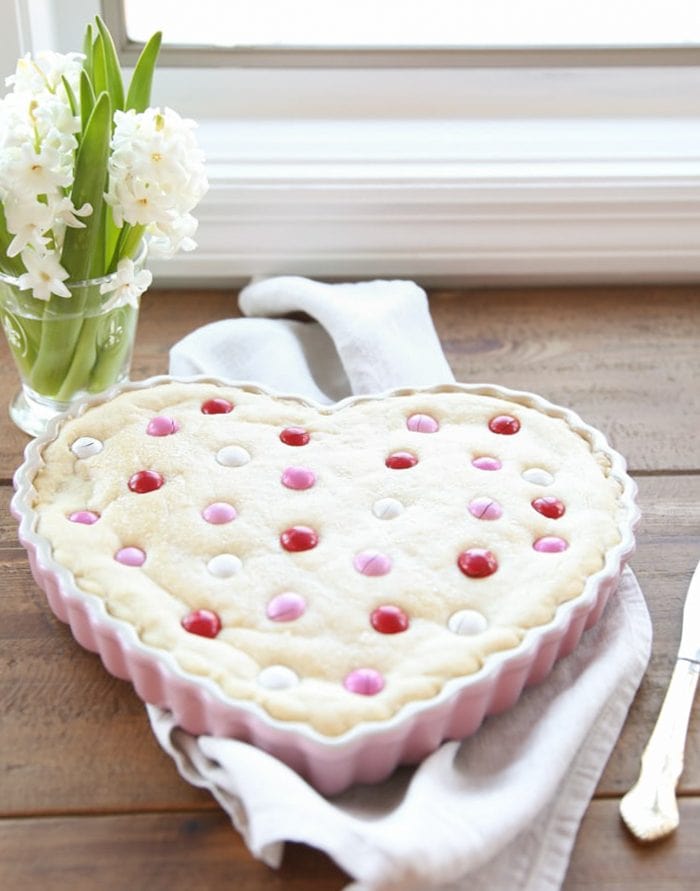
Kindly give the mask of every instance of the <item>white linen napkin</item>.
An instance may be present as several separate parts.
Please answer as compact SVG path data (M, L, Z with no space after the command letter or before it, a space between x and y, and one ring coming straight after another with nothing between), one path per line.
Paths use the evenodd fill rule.
M649 615L636 579L628 568L599 625L587 632L575 652L559 662L543 684L526 690L517 705L502 715L490 717L474 736L462 742L447 742L417 767L401 767L384 784L354 787L328 800L274 757L243 742L207 736L195 737L176 727L170 713L148 706L154 734L186 780L211 791L241 833L252 853L273 867L280 864L285 840L303 842L326 851L354 880L354 891L457 891L555 891L561 887L578 827L620 730L649 658L652 637ZM400 281L329 285L294 276L252 283L240 293L240 308L248 317L305 313L318 321L248 318L216 322L188 335L171 349L170 370L174 375L209 374L231 380L248 380L329 403L352 393L379 391L402 385L430 385L454 380L433 327L424 292L413 283Z

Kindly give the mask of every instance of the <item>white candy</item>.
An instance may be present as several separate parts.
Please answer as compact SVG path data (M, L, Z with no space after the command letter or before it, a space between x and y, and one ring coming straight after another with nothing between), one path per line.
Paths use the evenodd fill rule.
M223 553L216 556L209 560L207 564L207 568L210 574L219 578L228 578L238 573L242 567L242 561L236 555Z
M552 474L542 468L535 467L527 470L522 473L522 478L531 483L544 486L549 486L554 482L554 478Z
M258 683L267 689L278 690L284 689L295 686L299 681L297 674L291 669L282 665L271 665L262 670L258 676Z
M402 513L404 509L404 505L399 500L389 497L377 500L373 505L372 510L375 516L381 519L391 519L396 517Z
M103 443L99 440L93 437L87 436L83 436L74 441L70 448L76 457L83 459L99 454L103 448Z
M467 635L478 634L486 630L488 623L484 615L474 610L465 609L454 613L448 620L448 629L456 634Z
M251 459L250 453L244 447L233 445L222 447L217 453L216 459L219 464L229 467L239 467L248 463Z

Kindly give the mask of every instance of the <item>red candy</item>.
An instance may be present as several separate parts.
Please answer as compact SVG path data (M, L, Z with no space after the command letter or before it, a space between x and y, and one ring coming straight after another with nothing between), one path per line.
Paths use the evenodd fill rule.
M409 621L408 617L404 611L398 607L393 605L382 605L374 610L370 616L370 621L373 628L377 631L384 634L393 634L405 631L409 625Z
M565 506L560 500L552 496L543 496L535 499L531 502L531 506L539 513L548 518L553 519L559 519L565 512Z
M280 539L281 544L284 549L290 552L299 552L309 550L315 547L318 543L318 535L312 528L304 526L295 526L287 529L281 534Z
M307 444L310 439L310 435L304 428L298 427L287 427L282 430L279 437L282 442L291 446L302 446Z
M386 458L385 463L388 468L395 469L406 469L414 466L418 463L418 459L413 453L405 451L398 451L391 454Z
M182 627L187 631L193 634L208 638L213 638L217 636L221 629L221 621L218 615L213 611L206 609L199 609L190 613L181 620Z
M142 494L157 490L163 485L164 479L158 472L149 470L141 470L132 475L128 482L128 487L133 493Z
M494 573L498 567L498 563L492 552L486 549L478 548L474 548L463 552L459 555L457 562L459 568L466 576L474 578L479 578L486 577Z
M520 428L520 423L518 419L509 415L500 415L490 419L488 426L492 432L503 435L511 435L517 433Z
M233 410L234 406L229 400L217 397L205 401L201 406L201 413L209 415L230 413Z

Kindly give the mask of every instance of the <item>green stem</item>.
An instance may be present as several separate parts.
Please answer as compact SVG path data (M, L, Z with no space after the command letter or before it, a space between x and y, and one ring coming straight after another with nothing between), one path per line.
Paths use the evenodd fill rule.
M76 396L80 390L86 390L89 377L97 356L96 331L100 321L99 317L91 316L82 321L82 325L70 365L63 378L55 396L58 401L67 402Z
M142 240L146 226L137 224L130 228L122 248L118 259L129 258L133 259L137 252Z
M140 224L132 225L125 222L120 233L113 252L111 261L108 266L108 272L111 273L116 271L119 261L124 258L133 258L137 253L145 231L145 226Z
M134 341L138 316L138 310L130 305L126 305L115 310L111 316L114 329L110 335L112 340L97 351L97 358L93 368L88 386L88 390L93 393L103 392L115 383L128 366Z
M63 317L46 315L42 323L41 341L36 362L31 375L30 385L36 392L53 398L61 388L68 373L79 338L83 322L82 317ZM75 313L80 314L84 311L85 300L80 301L76 293L70 299Z

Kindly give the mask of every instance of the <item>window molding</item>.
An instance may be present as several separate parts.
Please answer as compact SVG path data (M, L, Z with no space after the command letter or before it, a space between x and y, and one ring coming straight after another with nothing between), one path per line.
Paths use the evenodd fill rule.
M543 51L535 47L452 47L428 48L407 46L365 47L345 46L329 49L309 45L288 47L242 46L231 48L211 46L173 46L163 45L160 58L166 65L174 67L198 67L327 68L541 68L543 63ZM700 62L700 47L689 43L684 45L634 46L550 46L544 52L547 68L629 67L697 66ZM102 14L113 36L121 57L128 64L134 63L144 45L129 38L121 0L101 0Z
M291 273L330 278L404 277L430 284L493 284L667 281L696 281L700 276L700 114L700 66L663 67L476 69L343 69L325 72L258 68L158 69L154 99L198 120L212 187L198 210L198 250L152 266L158 285L238 283L252 276ZM40 30L60 52L80 47L83 25L101 6L96 0L0 0L20 12L15 21L22 49L41 48Z
M204 122L200 134L210 159L211 190L200 209L199 250L153 267L162 283L209 281L219 285L272 274L300 274L327 278L408 277L432 285L494 285L697 280L700 275L700 160L692 147L700 144L700 121L658 126L655 141L642 143L646 122L589 121L585 124L570 122L530 122L527 151L522 151L523 122L453 122L448 140L439 139L429 122L396 121L390 135L381 121L347 149L353 125L337 121L334 128L317 121L299 122L292 154L282 161L274 147L287 129L275 122L241 121L232 133L226 124Z

